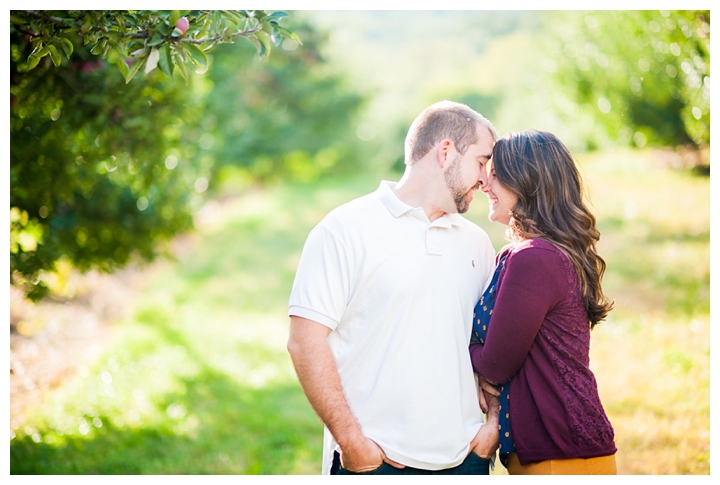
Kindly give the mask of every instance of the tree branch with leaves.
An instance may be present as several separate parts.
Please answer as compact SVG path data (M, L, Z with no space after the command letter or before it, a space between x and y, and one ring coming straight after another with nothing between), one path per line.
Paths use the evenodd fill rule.
M188 64L203 72L208 68L207 51L217 44L231 43L237 38L243 37L253 43L261 56L268 56L273 46L279 46L283 38L299 39L292 31L280 25L280 21L289 15L281 11L269 13L261 10L127 11L50 11L16 10L10 12L11 26L18 32L24 34L33 47L24 69L33 70L47 55L56 67L62 63L61 52L69 59L77 43L87 46L91 53L106 59L120 70L127 84L142 68L146 74L157 68L170 78L176 68L188 82Z

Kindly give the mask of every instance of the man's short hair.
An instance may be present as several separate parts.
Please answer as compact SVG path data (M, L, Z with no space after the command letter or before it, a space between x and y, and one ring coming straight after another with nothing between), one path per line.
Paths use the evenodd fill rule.
M477 142L477 126L482 126L488 129L495 142L499 137L490 122L483 116L464 104L446 100L434 104L425 109L412 123L405 140L405 164L409 165L425 156L440 140L447 139L452 141L460 154L464 154L469 146Z

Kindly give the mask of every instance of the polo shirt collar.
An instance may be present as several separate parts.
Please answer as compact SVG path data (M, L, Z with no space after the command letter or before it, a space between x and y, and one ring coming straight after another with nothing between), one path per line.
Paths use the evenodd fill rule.
M375 192L378 198L394 217L399 217L413 209L413 207L407 204L398 198L392 189L397 183L383 180L378 188ZM461 225L461 215L446 213L431 223L433 225L448 228L452 226L457 226Z
M392 189L396 184L398 182L393 182L382 180L376 192L377 196L379 199L386 207L395 218L399 217L413 209L413 207L405 203L396 196Z
M459 214L455 214L445 213L442 217L437 220L439 221L441 220L446 221L450 224L448 225L456 226L460 226L462 223L462 218Z

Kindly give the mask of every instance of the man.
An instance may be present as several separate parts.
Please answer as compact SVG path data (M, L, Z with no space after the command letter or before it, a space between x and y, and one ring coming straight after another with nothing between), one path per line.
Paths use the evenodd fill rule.
M491 408L484 426L468 350L473 310L494 271L494 251L486 232L457 213L465 213L476 192L487 180L486 169L497 135L489 121L463 104L446 101L429 106L411 125L405 143L405 173L398 183L382 181L377 191L343 205L330 212L311 232L304 247L290 298L289 311L291 322L288 348L305 395L325 425L323 473L421 473L488 474L489 459L497 447L497 408Z

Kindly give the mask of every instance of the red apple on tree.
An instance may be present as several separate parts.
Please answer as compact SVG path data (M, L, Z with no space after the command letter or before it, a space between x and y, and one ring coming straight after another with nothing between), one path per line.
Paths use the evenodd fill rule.
M175 26L176 29L183 35L185 34L189 27L189 22L187 18L186 17L183 17L179 18Z

